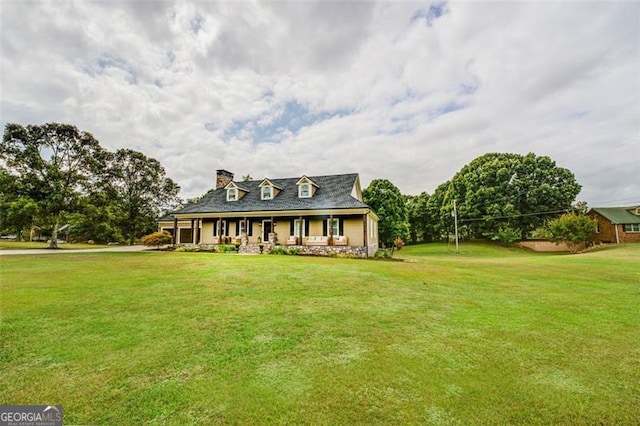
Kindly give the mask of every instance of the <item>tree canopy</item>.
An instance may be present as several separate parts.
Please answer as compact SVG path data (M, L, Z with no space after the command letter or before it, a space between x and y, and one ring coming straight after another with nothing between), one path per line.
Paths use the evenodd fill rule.
M147 157L143 153L128 149L120 149L111 156L108 187L120 209L120 224L131 245L141 227L142 218L154 218L163 210L179 201L177 197L179 187L174 181L167 177L164 167L155 159Z
M69 224L74 235L79 238L106 242L116 240L126 236L131 244L138 237L155 229L155 219L162 209L177 203L178 186L169 178L161 164L156 160L136 151L125 149L112 153L104 149L90 133L80 131L73 125L54 123L49 123L42 125L31 125L7 124L0 148L0 205L0 229L15 231L19 237L23 229L38 222L41 227L51 229L51 248L57 247L57 231L62 219Z
M409 238L412 243L429 242L437 238L437 232L436 228L437 216L435 221L429 208L430 196L425 192L415 196L405 196L405 201L406 205L409 230Z
M407 213L404 198L399 189L387 179L375 179L371 183L363 192L363 196L364 202L368 204L379 217L378 229L380 242L389 248L392 244L397 237L407 240L408 235Z
M19 195L27 197L36 202L50 219L53 226L50 247L57 248L57 232L61 215L65 212L70 212L76 209L79 198L90 190L96 179L104 168L105 151L89 132L80 132L74 125L49 123L42 125L29 125L25 127L18 124L7 124L0 149L0 155L9 170L16 178L21 189Z
M525 155L506 153L489 153L477 158L460 170L452 179L445 195L444 204L450 206L453 200L457 200L458 214L461 223L465 225L471 234L477 237L490 237L496 233L505 225L520 232L522 238L545 222L549 215L556 215L571 208L573 202L581 189L574 176L569 170L557 166L555 162L546 156L537 156L532 153Z

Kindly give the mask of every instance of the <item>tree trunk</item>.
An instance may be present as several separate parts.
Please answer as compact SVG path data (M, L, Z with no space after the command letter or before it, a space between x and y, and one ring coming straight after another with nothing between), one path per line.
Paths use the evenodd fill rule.
M136 226L134 225L132 225L131 228L129 241L129 245L133 245L134 243L135 238Z
M54 224L51 237L49 247L47 248L52 249L57 249L59 248L57 242L58 231L59 225L59 219L58 214L54 215Z

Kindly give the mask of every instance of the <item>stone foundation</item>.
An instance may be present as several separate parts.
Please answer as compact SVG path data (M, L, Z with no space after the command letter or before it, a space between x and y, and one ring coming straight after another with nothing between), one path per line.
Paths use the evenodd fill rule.
M367 247L361 246L287 246L287 248L295 248L299 250L298 254L305 255L330 256L336 255L351 256L361 258L367 258Z
M288 246L279 246L290 250L292 249L297 250L297 254L302 255L325 256L344 256L364 258L373 256L368 254L371 250L364 246L316 246L290 245ZM181 244L180 247L186 247L190 251L218 251L218 244ZM261 254L260 246L256 244L244 244L239 246L238 253L245 254ZM264 243L262 252L267 255L274 245L269 243Z

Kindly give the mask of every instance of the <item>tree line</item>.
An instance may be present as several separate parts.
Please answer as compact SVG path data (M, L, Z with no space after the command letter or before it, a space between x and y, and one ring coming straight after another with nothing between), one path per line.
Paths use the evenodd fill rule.
M91 133L80 131L73 125L56 123L24 126L10 123L6 125L0 148L0 233L14 233L19 240L35 229L45 230L52 249L57 247L59 228L69 225L75 239L105 243L111 241L128 241L131 245L138 238L156 229L155 220L160 212L178 204L179 186L167 176L164 168L158 161L134 150L122 149L112 152L104 149Z
M75 240L93 240L97 242L127 241L132 245L137 238L156 231L156 220L160 213L179 204L179 186L166 175L165 169L158 161L134 150L122 149L112 152L105 150L92 135L68 124L49 123L42 125L6 124L0 148L0 233L15 233L18 239L34 229L45 230L52 248L57 246L58 230L69 225ZM449 180L438 186L433 194L403 195L395 185L386 179L375 179L363 192L364 201L379 215L379 239L384 246L391 248L396 241L419 243L448 239L454 228L453 208L456 204L459 235L463 238L483 238L509 242L529 237L550 219L570 210L581 188L570 170L559 167L549 157L532 154L488 153L467 164Z
M418 195L402 195L399 189L387 179L375 179L363 192L363 198L379 216L379 237L382 244L390 248L398 237L410 243L421 243L447 239L454 232L454 199L457 212L459 236L468 239L489 239L509 242L530 237L550 220L570 210L581 188L571 171L557 166L551 158L530 153L526 155L507 153L488 153L475 159L459 171L449 180L438 186L432 195L424 192Z

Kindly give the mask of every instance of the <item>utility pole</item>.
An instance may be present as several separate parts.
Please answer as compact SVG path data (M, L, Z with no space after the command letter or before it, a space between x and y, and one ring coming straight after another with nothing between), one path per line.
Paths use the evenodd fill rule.
M454 224L455 236L456 250L456 254L459 254L459 246L458 231L457 214L456 201L454 198L453 203L453 208Z

